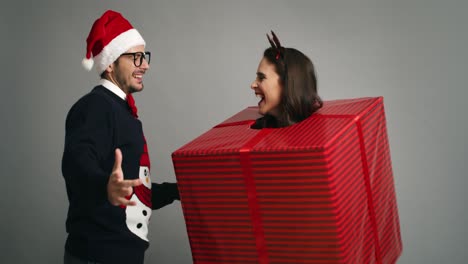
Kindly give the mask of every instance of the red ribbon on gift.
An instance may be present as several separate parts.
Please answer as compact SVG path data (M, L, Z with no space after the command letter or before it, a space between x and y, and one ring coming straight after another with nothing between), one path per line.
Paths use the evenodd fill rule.
M214 127L214 128L218 128L231 126L248 125L250 126L254 124L255 122L255 120L242 120L242 121L226 123L219 124Z
M361 157L365 183L366 187L369 214L373 231L376 251L375 249L375 255L377 263L382 263L381 251L379 242L377 224L373 201L372 192L370 181L370 175L367 160L365 149L364 141L364 137L361 123L359 117L357 117L356 124L358 131L359 140L361 153Z
M260 264L267 264L269 263L264 233L260 211L255 183L252 174L252 168L250 156L250 153L253 147L258 143L274 129L268 128L262 129L252 138L240 148L240 160L246 186L250 213L252 221L252 225L256 246L258 256ZM223 123L216 126L213 128L219 128L224 127L246 125L250 126L255 123L255 120L242 120L242 121Z
M269 263L268 258L266 247L265 238L257 195L255 183L252 174L252 168L250 156L251 149L267 135L272 131L272 129L266 128L262 129L240 149L240 159L244 177L246 183L250 213L252 218L253 228L259 261L260 264L265 264Z

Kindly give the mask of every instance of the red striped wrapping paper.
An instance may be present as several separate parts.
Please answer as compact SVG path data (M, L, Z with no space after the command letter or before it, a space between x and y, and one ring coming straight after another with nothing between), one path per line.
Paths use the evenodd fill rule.
M395 263L402 252L402 245L383 101L382 97L325 101L322 109L304 121L286 128L254 130L249 127L258 116L256 107L250 107L233 116L172 153L172 158L177 180L194 263L200 264L217 263L261 264L288 263Z

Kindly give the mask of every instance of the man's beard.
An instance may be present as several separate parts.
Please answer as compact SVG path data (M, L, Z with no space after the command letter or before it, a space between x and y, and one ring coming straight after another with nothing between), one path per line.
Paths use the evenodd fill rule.
M132 86L128 87L130 88L129 91L131 93L139 92L143 90L144 88L144 86L143 83L141 89L136 89L136 88Z

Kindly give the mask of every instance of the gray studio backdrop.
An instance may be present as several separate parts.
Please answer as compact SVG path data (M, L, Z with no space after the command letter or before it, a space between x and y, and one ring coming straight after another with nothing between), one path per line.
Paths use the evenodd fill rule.
M61 263L65 238L65 223L67 200L60 164L63 147L65 116L72 104L91 89L98 79L96 72L86 72L81 66L81 60L85 54L85 40L93 21L108 8L122 12L143 35L153 56L150 72L145 76L145 90L136 97L149 146L154 178L158 182L176 180L170 155L175 150L226 118L257 101L249 86L253 79L263 50L268 44L265 34L271 29L275 30L285 46L298 48L310 57L317 67L320 93L325 100L371 96L384 96L400 217L404 251L399 263L467 263L467 171L467 123L468 30L468 1L455 0L337 1L333 0L243 1L224 0L70 1L55 0L37 1L6 1L0 10L2 92L1 97L1 208L0 263ZM189 244L180 203L176 203L153 213L150 229L151 244L146 256L146 263L171 264L188 264L192 262Z

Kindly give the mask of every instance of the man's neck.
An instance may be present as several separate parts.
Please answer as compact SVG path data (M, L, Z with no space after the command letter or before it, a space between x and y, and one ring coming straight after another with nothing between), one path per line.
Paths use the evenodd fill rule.
M111 81L107 79L102 78L99 83L106 88L124 100L126 99L126 95L124 91L114 83Z

